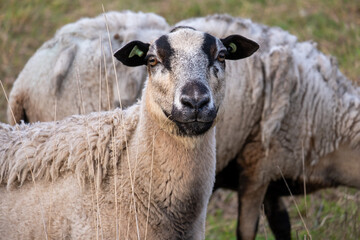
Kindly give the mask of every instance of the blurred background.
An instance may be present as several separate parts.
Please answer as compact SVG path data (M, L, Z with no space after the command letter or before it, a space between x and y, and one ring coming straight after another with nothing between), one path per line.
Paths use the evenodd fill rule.
M107 11L113 10L118 11L129 9L134 11L153 12L165 17L170 25L183 19L217 13L224 13L244 18L249 18L256 22L272 26L278 26L297 36L300 41L312 40L318 43L318 48L323 52L337 57L341 71L356 84L360 83L360 0L354 0L198 0L190 1L168 0L110 0L97 1L87 0L0 0L0 80L5 87L5 93L0 88L0 122L6 122L6 101L5 94L9 94L12 84L27 61L41 45L45 41L53 37L56 30L65 24L75 21L82 17L93 17L102 13L102 3ZM356 190L347 188L339 188L320 191L306 197L306 207L304 197L294 198L297 204L313 239L360 239L360 192ZM237 206L235 193L223 191L214 195L210 204L207 225L207 239L235 239L235 233ZM293 239L306 239L304 226L297 211L293 200L289 198L287 202L292 222ZM257 239L274 239L262 214Z

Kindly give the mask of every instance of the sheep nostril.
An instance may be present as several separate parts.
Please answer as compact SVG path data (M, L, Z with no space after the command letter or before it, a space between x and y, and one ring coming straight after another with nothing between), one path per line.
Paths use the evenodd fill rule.
M210 101L210 97L206 95L199 99L200 98L191 97L187 95L183 95L180 100L183 105L188 108L198 110L206 106Z
M210 102L210 98L209 96L205 96L199 100L197 104L198 105L197 109L200 109L206 106Z
M189 96L185 95L184 94L181 98L181 100L180 100L183 105L187 107L193 109L191 108L196 108L196 104L194 99Z

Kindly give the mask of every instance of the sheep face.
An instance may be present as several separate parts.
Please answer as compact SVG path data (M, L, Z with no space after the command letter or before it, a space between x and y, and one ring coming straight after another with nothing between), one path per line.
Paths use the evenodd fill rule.
M233 35L223 39L219 39L207 34L188 27L177 27L168 34L160 37L152 45L137 41L131 42L115 53L115 57L127 66L137 66L146 64L148 73L147 90L145 94L148 111L157 119L170 122L171 131L179 135L194 136L203 134L213 126L220 106L224 97L225 87L225 59L233 60L248 57L258 49L258 45L254 42L238 35Z

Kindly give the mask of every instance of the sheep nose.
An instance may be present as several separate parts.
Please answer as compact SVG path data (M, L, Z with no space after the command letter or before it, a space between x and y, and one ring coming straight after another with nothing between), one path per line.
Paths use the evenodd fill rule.
M204 84L197 82L189 84L188 84L182 89L182 93L180 99L181 104L186 108L193 110L199 110L206 106L210 103L210 95L208 90Z
M210 102L210 98L208 95L200 96L193 96L183 95L180 100L182 104L186 107L193 109L197 109L196 110L200 109L205 106Z

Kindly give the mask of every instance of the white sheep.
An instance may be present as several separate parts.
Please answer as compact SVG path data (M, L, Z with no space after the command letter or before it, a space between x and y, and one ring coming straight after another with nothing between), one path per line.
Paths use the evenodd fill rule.
M357 95L358 90L340 73L334 59L325 56L317 50L315 44L310 42L299 43L296 37L276 27L269 27L255 23L247 19L235 18L225 15L214 15L203 18L196 18L183 21L178 24L183 25L189 25L217 36L221 37L236 33L242 34L258 41L261 47L257 54L243 61L228 63L226 75L226 96L224 102L224 113L217 126L217 182L216 187L229 187L233 189L239 189L239 194L242 194L243 189L248 185L247 180L243 179L240 186L238 178L240 173L237 169L237 160L245 171L242 175L250 174L255 165L261 165L257 161L246 164L245 160L252 156L245 156L243 149L253 145L254 137L260 134L266 150L272 145L272 136L283 126L281 121L289 111L296 112L300 107L288 101L294 89L294 82L298 82L301 89L307 81L312 81L316 84L324 79L337 79L327 82L327 86L341 94ZM290 239L290 225L288 216L279 197L282 193L277 193L276 186L282 184L282 180L272 182L264 200L267 214L274 234L279 238L283 235ZM288 177L288 181L294 181L293 185L298 186L297 182L303 180L297 175ZM252 218L250 230L244 230L252 235L254 230L254 221L257 217L256 213ZM242 225L246 220L239 219L238 236L242 235ZM97 94L93 94L87 101L97 101ZM64 101L65 107L70 108L76 105ZM264 170L259 176L272 176ZM249 208L249 213L257 211L256 208ZM295 136L306 144L307 140ZM304 70L308 71L308 75L301 74ZM241 215L248 215L244 209ZM306 182L311 185L311 177ZM280 179L278 174L273 180ZM63 102L57 102L58 108ZM76 82L76 78L68 79ZM310 165L305 169L313 169ZM260 183L266 185L266 180ZM347 182L340 183L349 186ZM280 169L286 174L285 169ZM312 133L311 128L308 133ZM232 171L228 174L228 169ZM315 77L311 78L313 73ZM296 160L287 160L291 162Z
M124 108L134 103L141 93L146 75L145 67L133 68L127 68L116 62L116 69L119 87L115 78L114 70L106 23L108 24L112 48L117 49L125 43L136 39L141 40L153 40L167 32L169 27L164 18L152 13L124 11L122 12L110 12L106 13L107 22L103 14L94 18L84 18L74 23L68 24L57 31L54 37L43 44L29 60L15 82L10 95L10 101L8 111L8 121L12 124L19 123L21 119L28 122L60 120L69 115L90 113L94 111L109 110L119 106L119 94Z
M238 146L230 149L238 154L233 156L232 174L221 174L227 175L217 187L226 186L238 189L239 203L239 213L237 233L239 239L254 239L261 205L264 199L270 221L278 221L270 223L277 239L291 239L290 228L287 214L279 197L284 189L282 174L296 189L304 179L312 191L316 189L341 185L360 188L360 133L360 99L359 90L340 71L334 58L326 56L317 50L315 42L298 42L296 37L276 27L269 27L246 20L225 15L215 15L202 18L198 18L182 21L177 24L193 27L219 37L235 33L244 35L257 41L261 46L256 55L245 62L235 63L236 67L227 66L227 86L234 88L229 82L232 78L243 83L243 87L226 92L227 98L236 92L236 102L233 98L230 105L225 101L225 117L231 115L226 113L227 105L239 127L228 135L224 129L235 124L227 120L219 121L217 127L217 169L221 169L232 157L225 157L228 150L223 142L238 141ZM279 191L275 186L282 183L283 190ZM248 74L242 68L250 69Z
M232 35L221 40L210 35L185 27L179 27L150 44L134 40L115 53L115 57L128 66L147 65L148 77L141 101L125 111L117 110L81 116L74 116L61 121L10 126L0 123L0 178L2 185L0 189L0 235L10 239L92 239L96 238L109 239L145 239L204 239L206 207L215 178L215 121L222 112L222 102L225 92L225 59L235 60L249 56L258 49L258 44L239 35Z

